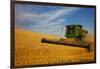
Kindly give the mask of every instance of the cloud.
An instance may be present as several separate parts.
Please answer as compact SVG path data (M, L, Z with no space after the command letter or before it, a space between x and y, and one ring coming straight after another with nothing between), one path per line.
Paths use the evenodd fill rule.
M39 12L37 13L35 8L34 11L35 9L35 13L32 9L34 8L32 7L25 11L25 10L27 7L25 9L25 6L21 6L21 10L20 8L19 12L17 8L19 7L16 7L15 16L15 24L16 28L26 29L29 30L43 33L47 34L51 34L60 36L64 36L64 30L61 30L62 27L63 29L64 25L65 27L64 22L66 22L66 19L64 18L60 18L58 17L62 17L66 15L67 16L71 14L75 11L79 9L80 8L70 7L71 8L68 7L64 8L66 7L62 8L52 9L48 11L44 10L44 12L38 11L40 9L36 10ZM49 8L47 7L43 7L42 5L42 10L46 8ZM28 11L29 9L29 13Z
M48 18L41 22L46 22L51 21L57 18L58 17L65 15L66 15L66 16L70 14L74 11L80 9L78 8L66 8L58 10L57 10L43 14L45 15L49 15Z

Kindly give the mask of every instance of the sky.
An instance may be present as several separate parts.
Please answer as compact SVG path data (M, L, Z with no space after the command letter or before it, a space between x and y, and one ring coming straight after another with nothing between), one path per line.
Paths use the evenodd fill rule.
M94 14L95 10L94 8L90 8L76 7L59 6L54 6L38 5L22 4L16 4L15 7L15 28L18 29L28 30L34 32L39 32L41 33L54 35L64 37L65 33L65 26L67 25L74 24L78 24L82 25L85 30L88 30L89 33L94 33Z

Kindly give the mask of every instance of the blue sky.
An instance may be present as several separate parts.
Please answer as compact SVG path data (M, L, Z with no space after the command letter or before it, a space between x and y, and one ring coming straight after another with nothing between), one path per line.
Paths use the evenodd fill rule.
M83 25L83 27L84 29L89 31L89 33L93 33L94 31L94 10L96 9L92 8L84 8L80 7L82 8L76 7L67 7L57 6L53 6L37 5L21 4L16 4L15 7L15 26L17 29L21 29L28 30L34 32L39 32L41 33L54 35L64 37L65 31L65 26L71 24L79 24ZM63 27L63 31L62 29Z

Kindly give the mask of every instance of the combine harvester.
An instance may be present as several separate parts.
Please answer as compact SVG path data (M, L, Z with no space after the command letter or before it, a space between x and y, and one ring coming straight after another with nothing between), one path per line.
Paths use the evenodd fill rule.
M82 27L82 25L66 25L66 30L65 37L67 38L63 39L65 38L62 38L58 40L53 40L46 38L42 38L41 41L42 43L46 43L60 45L64 45L67 46L65 45L70 46L76 47L85 48L89 51L90 51L90 44L86 41L84 39L86 36L88 32L89 31L84 30ZM74 40L70 41L70 38L73 39L75 40L73 41Z

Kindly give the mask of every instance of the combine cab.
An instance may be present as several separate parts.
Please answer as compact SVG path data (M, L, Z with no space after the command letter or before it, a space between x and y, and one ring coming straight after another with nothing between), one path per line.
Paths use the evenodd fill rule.
M85 37L88 32L85 30L83 30L82 25L66 25L66 32L65 37L70 38L79 38L81 41L83 37L84 39Z
M66 39L60 38L62 39L56 40L51 40L47 38L42 38L41 41L43 43L47 43L59 45L66 45L64 46L68 45L66 46L72 46L77 47L86 48L89 52L90 48L90 44L88 42L84 41L84 39L86 36L86 35L88 32L82 28L82 25L66 25L66 30L65 35ZM70 39L68 38L72 38L75 40L73 41L69 41Z

